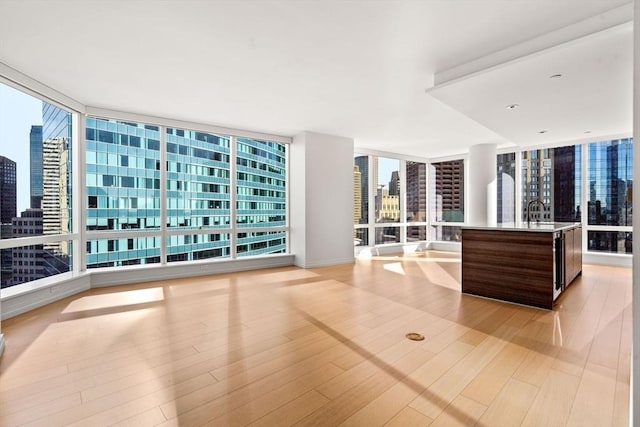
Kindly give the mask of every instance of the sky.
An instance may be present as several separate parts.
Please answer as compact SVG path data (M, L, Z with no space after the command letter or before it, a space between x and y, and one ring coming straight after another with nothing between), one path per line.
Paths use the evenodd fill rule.
M17 174L17 215L29 207L30 199L30 179L29 136L32 125L42 125L42 101L8 86L0 83L0 154L16 162Z
M378 157L379 162L378 165L378 185L384 185L387 190L389 188L389 184L391 177L392 171L399 171L399 160L381 157Z

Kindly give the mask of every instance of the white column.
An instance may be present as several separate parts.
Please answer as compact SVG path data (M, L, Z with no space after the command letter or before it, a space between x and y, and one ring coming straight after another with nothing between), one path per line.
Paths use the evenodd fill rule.
M633 250L634 254L633 258L632 291L632 315L633 333L630 388L630 425L640 426L640 399L635 397L640 395L640 255L640 244L637 244L640 233L640 209L633 209ZM634 183L640 183L640 150L638 146L640 131L640 25L639 21L640 13L640 0L634 0L634 60L633 119L634 148L633 153L634 173ZM640 203L640 185L633 185L633 199L636 204Z
M468 171L469 175L468 179L467 198L465 206L468 225L481 226L495 225L497 220L497 181L496 176L497 162L496 143L489 143L487 144L480 144L470 147L468 161Z
M295 255L295 265L305 268L354 262L353 227L353 139L308 132L304 132L295 136L290 147L291 170L290 185L290 229L291 253Z

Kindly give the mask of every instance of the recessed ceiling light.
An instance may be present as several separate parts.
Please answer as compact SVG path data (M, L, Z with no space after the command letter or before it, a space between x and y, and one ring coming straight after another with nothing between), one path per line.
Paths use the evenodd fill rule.
M512 105L508 105L506 108L510 110L518 108L520 106L517 104L510 104Z
M549 132L546 130L542 130L538 131L539 134L543 134Z
M549 77L552 79L557 78L561 78L562 76L562 74L558 73L559 74L554 74Z
M584 131L585 134L588 134L592 132L589 130Z

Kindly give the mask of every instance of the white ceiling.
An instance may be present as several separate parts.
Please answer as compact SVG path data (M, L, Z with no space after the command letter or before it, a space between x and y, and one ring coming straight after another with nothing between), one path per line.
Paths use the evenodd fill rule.
M630 25L585 38L464 76L433 88L434 75L594 16L602 21L610 9L626 4L629 0L552 0L332 1L253 0L235 1L40 1L0 0L0 61L86 105L290 136L307 130L354 138L357 149L368 149L424 157L434 157L465 152L471 144L497 142L503 146L559 142L584 138L586 129L594 136L631 132L632 40ZM522 106L515 110L505 110L511 102ZM547 79L553 73L563 73L562 79Z

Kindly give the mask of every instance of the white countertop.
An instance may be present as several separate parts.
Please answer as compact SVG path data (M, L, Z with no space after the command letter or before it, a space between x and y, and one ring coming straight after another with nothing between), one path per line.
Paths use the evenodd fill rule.
M541 222L531 221L529 226L526 222L520 223L505 223L492 226L462 226L463 229L485 230L508 231L519 231L542 232L553 232L577 227L581 226L581 223L559 222Z

